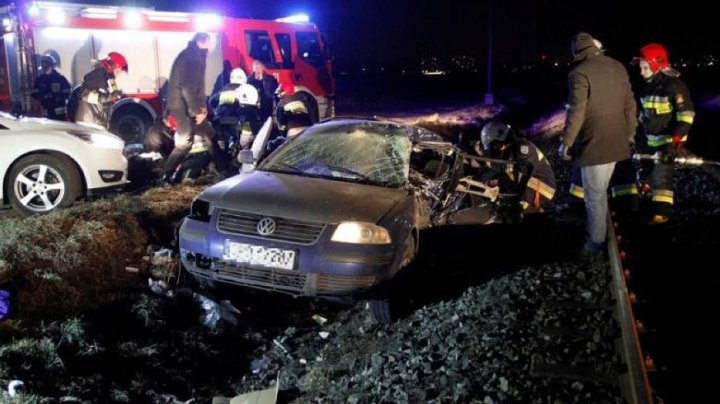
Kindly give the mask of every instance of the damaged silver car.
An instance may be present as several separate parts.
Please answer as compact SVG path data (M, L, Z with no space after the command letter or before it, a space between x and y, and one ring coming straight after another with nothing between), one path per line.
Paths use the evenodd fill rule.
M389 300L377 293L383 284L408 265L417 253L422 230L434 226L452 224L484 224L516 219L519 205L515 194L505 194L481 181L478 172L490 159L469 156L439 136L423 128L384 120L334 119L311 127L286 142L255 167L206 189L192 202L191 213L182 224L178 238L183 269L207 287L223 283L295 295L325 298L356 297L369 298L375 317L384 323L393 317ZM267 123L256 139L255 155L248 151L242 157L248 164L259 157L270 129ZM511 167L512 162L498 161Z

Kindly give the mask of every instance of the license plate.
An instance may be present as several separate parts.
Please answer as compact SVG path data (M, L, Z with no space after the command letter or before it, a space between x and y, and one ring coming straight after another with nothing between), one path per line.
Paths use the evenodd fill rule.
M226 240L225 247L224 259L250 265L291 270L295 268L295 258L296 252L293 250L288 250L277 248L269 248Z

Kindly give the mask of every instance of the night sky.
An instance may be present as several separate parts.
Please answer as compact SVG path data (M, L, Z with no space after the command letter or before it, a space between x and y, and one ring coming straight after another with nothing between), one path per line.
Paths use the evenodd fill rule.
M125 5L154 6L159 10L198 11L213 10L240 17L274 18L300 12L306 12L328 37L338 64L346 66L361 64L410 66L429 56L444 58L460 55L471 55L483 60L486 53L488 12L490 0L462 1L451 0L433 1L389 0L241 0L229 2L225 0L203 0L200 7L190 2L137 0L121 3ZM611 55L621 59L628 59L645 43L655 41L667 45L672 59L701 56L710 53L720 54L720 35L712 32L718 20L701 1L675 1L673 7L662 7L660 2L644 1L619 1L591 2L562 0L546 1L494 0L494 10L496 62L501 63L527 63L537 61L543 55L552 60L566 60L569 56L569 41L572 35L581 30L591 33L603 42ZM99 0L85 0L80 3L121 4L117 1Z

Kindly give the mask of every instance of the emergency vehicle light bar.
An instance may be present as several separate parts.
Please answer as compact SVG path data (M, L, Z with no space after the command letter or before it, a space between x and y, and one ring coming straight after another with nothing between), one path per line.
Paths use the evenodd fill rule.
M275 21L277 22L292 23L302 24L303 23L309 23L310 20L308 15L304 14L295 14L297 15L293 15L276 19Z

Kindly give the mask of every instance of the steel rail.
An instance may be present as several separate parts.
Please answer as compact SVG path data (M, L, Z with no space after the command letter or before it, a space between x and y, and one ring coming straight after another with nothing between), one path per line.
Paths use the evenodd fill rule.
M611 217L608 213L608 259L612 277L611 290L615 303L615 315L621 330L621 337L619 343L619 352L623 361L627 367L627 371L621 374L620 386L623 397L631 404L653 404L653 398L638 332L638 326L633 313L631 299L625 279L625 272L623 268L621 251L618 245L617 233Z

